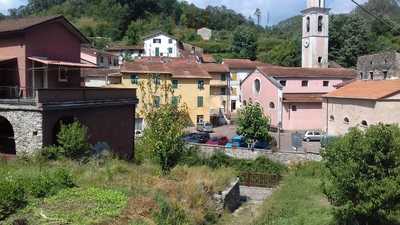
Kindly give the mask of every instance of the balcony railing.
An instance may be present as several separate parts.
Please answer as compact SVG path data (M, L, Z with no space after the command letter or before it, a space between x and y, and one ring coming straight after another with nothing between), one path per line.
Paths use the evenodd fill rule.
M20 88L17 86L0 86L0 98L3 99L15 99L20 97Z

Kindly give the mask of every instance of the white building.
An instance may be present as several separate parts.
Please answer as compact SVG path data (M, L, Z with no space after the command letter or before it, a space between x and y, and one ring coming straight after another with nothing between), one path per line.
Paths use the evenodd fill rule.
M178 40L170 35L166 34L162 32L156 32L156 33L149 35L144 38L144 52L146 57L180 57L183 46L182 48L182 43Z
M327 68L329 64L328 58L329 36L329 9L325 7L325 0L307 0L307 9L302 11L303 15L303 25L302 48L302 67L311 68Z

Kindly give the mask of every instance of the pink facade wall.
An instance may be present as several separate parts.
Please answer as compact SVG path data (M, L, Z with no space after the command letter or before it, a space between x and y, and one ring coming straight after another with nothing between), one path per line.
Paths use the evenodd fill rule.
M19 69L17 70L16 71L18 75L18 82L22 88L26 86L25 73L26 61L25 48L26 50L24 37L19 36L21 37L8 36L10 37L0 38L0 59L15 58L17 58L17 64Z
M278 94L278 88L273 84L263 75L257 70L249 76L242 85L241 88L243 96L243 100L247 102L259 103L262 107L264 112L271 120L271 125L275 127L278 125L278 103L279 99ZM261 87L260 92L261 93L257 94L254 88L254 83L258 79L261 83ZM271 108L270 105L271 101L274 104L274 108Z
M308 130L321 129L324 127L323 116L322 103L285 103L283 107L283 121L282 126L283 124L282 130ZM296 106L296 111L292 111L292 105Z
M294 78L289 78L285 79L281 78L277 78L278 82L281 80L286 80L286 85L283 89L284 94L285 93L327 93L336 89L333 86L341 83L344 81L341 79L333 79L329 78L323 79L324 78L318 79L312 78L314 79L306 78L302 79ZM308 87L302 87L302 81L304 80L308 80ZM323 81L329 81L329 85L328 87L324 87L323 85Z

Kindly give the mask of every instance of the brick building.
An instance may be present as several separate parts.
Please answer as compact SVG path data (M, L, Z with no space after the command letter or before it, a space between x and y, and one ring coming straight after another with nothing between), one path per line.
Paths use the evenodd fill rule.
M88 127L91 144L106 142L116 153L126 158L133 158L134 120L135 106L137 102L135 89L118 89L82 88L81 69L94 67L92 65L82 64L80 60L81 44L87 44L89 40L67 20L62 16L55 16L51 17L33 17L0 21L0 153L15 154L22 152L32 152L47 145L56 144L56 135L59 131L61 122L68 123L77 120Z

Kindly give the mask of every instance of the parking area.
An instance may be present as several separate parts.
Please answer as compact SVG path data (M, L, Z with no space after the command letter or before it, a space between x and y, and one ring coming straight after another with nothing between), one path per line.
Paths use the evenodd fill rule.
M302 142L302 147L296 149L292 147L292 133L294 132L281 132L280 137L280 151L285 152L304 152L319 153L320 151L321 146L319 141ZM237 135L236 130L236 126L234 125L226 125L219 127L215 127L210 135L212 137L216 136L220 137L225 136L229 138L227 139L232 139L233 137ZM269 133L278 141L278 133L273 132ZM196 128L192 128L188 129L188 132L196 132Z

